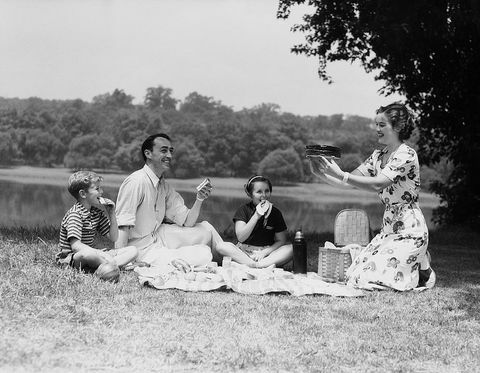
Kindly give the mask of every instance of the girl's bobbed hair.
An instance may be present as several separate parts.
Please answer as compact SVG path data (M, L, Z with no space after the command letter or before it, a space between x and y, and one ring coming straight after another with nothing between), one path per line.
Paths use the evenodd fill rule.
M255 175L251 177L250 177L247 182L244 186L244 189L247 195L250 197L252 196L253 186L255 182L263 182L267 183L271 194L272 190L272 184L270 180L268 178L261 175Z
M412 115L405 105L399 102L395 102L386 106L381 106L378 110L377 108L376 114L385 114L385 115L391 124L393 129L398 132L400 141L403 141L409 138L413 132L414 126L413 116Z

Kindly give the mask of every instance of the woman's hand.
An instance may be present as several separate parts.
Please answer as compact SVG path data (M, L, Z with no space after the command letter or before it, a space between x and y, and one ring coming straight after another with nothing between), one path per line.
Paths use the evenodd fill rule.
M323 156L319 156L321 157L318 157L320 165L319 166L320 170L323 170L323 173L330 176L340 179L342 179L344 173L338 165L333 159L329 160Z
M320 166L320 162L319 162L317 157L309 157L309 164L311 172L315 175L320 177L323 176L323 172Z
M321 165L320 160L316 157L309 157L309 164L311 172L318 177L323 180L325 180L325 173L324 175L325 170Z

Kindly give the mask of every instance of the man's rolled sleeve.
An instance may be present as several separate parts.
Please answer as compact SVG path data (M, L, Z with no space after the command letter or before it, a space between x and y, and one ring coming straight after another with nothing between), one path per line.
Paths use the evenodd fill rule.
M140 203L141 195L141 185L132 181L131 179L126 179L124 183L120 187L117 199L116 210L116 215L118 226L135 226L136 220L137 207Z

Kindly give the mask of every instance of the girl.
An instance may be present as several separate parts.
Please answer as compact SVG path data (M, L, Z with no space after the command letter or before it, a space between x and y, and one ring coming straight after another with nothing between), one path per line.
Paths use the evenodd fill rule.
M280 210L273 206L269 200L272 192L272 185L269 179L263 176L256 175L250 178L245 186L245 192L251 199L251 201L243 205L238 209L233 218L235 226L235 231L238 241L237 245L226 246L221 250L223 255L231 257L233 261L253 267L260 268L268 267L272 265L280 266L288 262L292 258L293 252L292 244L287 244L287 228L284 219Z

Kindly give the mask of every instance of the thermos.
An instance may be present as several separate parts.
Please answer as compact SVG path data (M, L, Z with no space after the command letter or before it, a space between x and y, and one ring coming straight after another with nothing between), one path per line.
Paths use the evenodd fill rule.
M297 273L306 274L307 272L307 247L306 242L301 229L298 229L295 235L293 243L293 273Z

